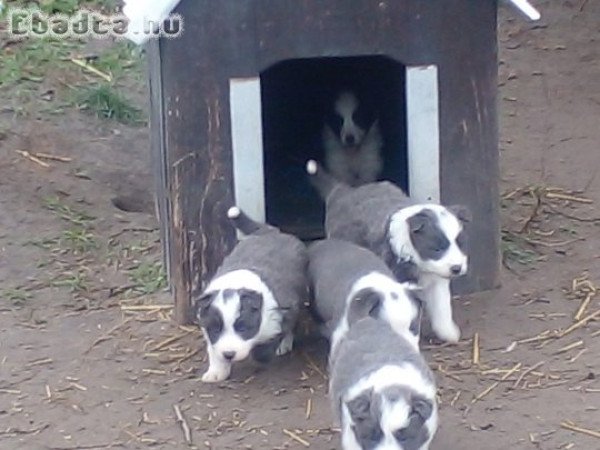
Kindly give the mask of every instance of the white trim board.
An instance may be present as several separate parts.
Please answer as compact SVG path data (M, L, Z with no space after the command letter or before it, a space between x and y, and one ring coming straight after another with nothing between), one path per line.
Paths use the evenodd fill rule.
M409 189L410 197L419 202L434 202L439 203L441 199L440 186L439 110L438 69L435 65L407 67L406 74L407 141Z
M260 77L252 78L238 78L230 80L230 105L232 140L234 191L236 205L253 219L260 222L266 222L263 154L261 92Z

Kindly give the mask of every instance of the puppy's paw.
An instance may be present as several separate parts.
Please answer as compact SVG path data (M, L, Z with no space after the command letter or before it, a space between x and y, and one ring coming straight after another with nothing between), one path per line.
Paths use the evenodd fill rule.
M433 331L438 338L446 342L452 343L456 343L460 340L461 332L460 328L453 322L449 322L442 326L434 327Z
M282 340L279 346L276 351L276 356L281 356L291 352L291 351L293 347L293 336L291 335L286 335Z
M226 367L216 369L209 366L209 369L204 373L202 377L202 381L208 383L213 383L223 381L229 377L230 373L230 368L224 368Z

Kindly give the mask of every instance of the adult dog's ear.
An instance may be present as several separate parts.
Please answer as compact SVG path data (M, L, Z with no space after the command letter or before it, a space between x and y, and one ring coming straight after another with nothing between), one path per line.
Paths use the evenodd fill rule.
M210 292L208 293L204 293L194 300L193 299L192 308L193 314L197 322L200 323L201 318L205 311L209 308L211 304L214 300L217 295L217 292Z
M453 205L446 208L451 212L464 224L472 222L472 214L470 210L467 206L461 205Z

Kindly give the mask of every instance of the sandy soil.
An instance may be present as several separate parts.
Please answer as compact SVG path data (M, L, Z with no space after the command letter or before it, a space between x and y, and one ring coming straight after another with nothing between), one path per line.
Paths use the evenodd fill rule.
M0 449L188 448L174 409L179 408L191 430L192 449L337 449L337 432L332 430L326 391L324 343L307 339L291 354L265 369L250 364L236 366L231 381L217 385L203 385L198 379L206 365L204 346L196 329L175 326L170 319L170 298L156 282L160 248L152 206L147 129L117 125L70 110L63 114L18 114L14 108L4 106L0 118ZM500 31L500 72L501 148L505 266L502 289L458 299L455 310L465 338L456 346L425 345L425 356L436 372L441 402L441 425L432 450L600 449L600 357L600 322L592 320L570 332L570 326L600 308L596 290L600 282L599 212L600 198L600 120L600 2L594 1L537 1L545 18L533 27L502 9ZM70 158L68 162L52 161L45 168L14 151L45 152ZM133 198L139 212L124 212L114 207L111 198ZM479 361L473 361L473 335L479 340ZM3 90L1 104L8 105L12 94ZM591 300L578 317L578 308L587 296ZM44 85L60 84L49 76Z

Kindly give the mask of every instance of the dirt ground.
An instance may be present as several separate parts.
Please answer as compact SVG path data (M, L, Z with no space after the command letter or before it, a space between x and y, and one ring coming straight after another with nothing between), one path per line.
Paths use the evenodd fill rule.
M152 210L147 129L94 118L71 108L53 115L28 102L25 112L15 100L15 90L0 90L0 421L0 449L189 448L175 411L180 411L191 431L192 449L336 449L338 436L331 426L323 345L310 340L266 369L249 364L235 366L231 381L216 385L204 385L198 380L206 366L204 346L196 329L175 326L170 319L170 297L163 289L157 226ZM599 311L600 263L600 179L597 175L600 164L600 1L536 1L544 15L540 24L530 25L503 8L500 17L500 94L504 272L502 289L458 299L455 308L464 338L457 346L424 345L424 353L437 375L441 408L440 428L431 450L600 449L600 320L593 313ZM70 161L44 160L50 167L40 165L15 150L61 155ZM38 87L40 95L63 85L50 71ZM126 213L112 205L117 196L139 211ZM144 85L130 91L143 99Z

